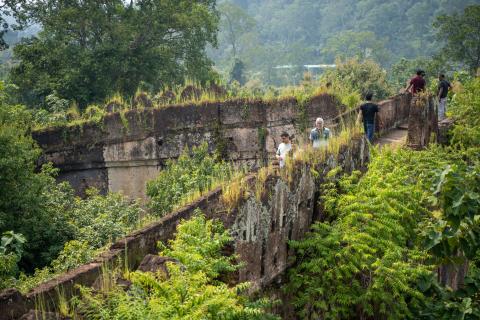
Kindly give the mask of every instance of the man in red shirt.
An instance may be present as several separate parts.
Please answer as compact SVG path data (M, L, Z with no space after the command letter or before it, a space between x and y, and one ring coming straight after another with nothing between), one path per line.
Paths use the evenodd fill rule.
M411 89L412 94L415 95L420 92L425 90L426 82L424 78L425 74L426 73L422 70L418 70L416 73L416 77L412 78L409 85L406 89L406 93L407 92Z

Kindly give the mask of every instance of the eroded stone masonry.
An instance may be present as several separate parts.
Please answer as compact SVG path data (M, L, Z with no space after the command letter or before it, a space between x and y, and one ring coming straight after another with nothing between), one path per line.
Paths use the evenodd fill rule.
M122 190L130 196L142 196L144 183L159 170L166 159L178 156L184 146L189 146L207 141L212 150L218 147L218 141L224 140L231 159L239 164L258 165L275 150L279 133L286 130L299 136L300 121L307 119L311 124L316 116L323 116L332 127L342 119L356 116L354 112L348 112L339 117L340 110L331 96L319 96L302 110L292 99L268 103L258 101L245 107L242 101L238 101L200 106L172 107L160 110L133 111L127 114L128 130L117 114L110 115L101 126L96 125L86 126L82 131L58 129L34 134L36 139L45 151L44 159L52 161L62 170L61 179L68 180L81 192L84 186L89 185L112 191ZM58 298L59 289L68 296L74 293L76 284L90 286L101 277L102 264L123 265L122 259L126 259L130 268L136 269L147 254L157 254L157 242L171 239L179 222L192 216L195 209L199 208L210 218L221 219L234 238L231 249L245 265L235 276L234 282L248 281L252 283L252 290L270 290L281 279L288 267L292 253L287 241L301 239L314 221L322 215L319 197L321 181L330 168L341 166L344 172L365 168L369 158L369 148L363 137L358 137L341 147L338 154L331 154L314 169L320 175L314 176L308 163L297 163L288 180L275 171L263 182L258 182L255 173L246 178L245 183L251 191L232 211L227 210L221 200L222 189L214 190L194 203L172 213L149 226L114 243L107 252L90 263L73 270L37 287L26 295L22 295L15 290L7 290L0 294L0 320L17 318L34 307L40 296L45 306L54 305ZM410 99L409 95L401 95L381 103L377 126L380 132L385 132L406 121L409 117ZM254 192L256 183L262 183L263 195L258 199ZM258 131L268 132L263 138ZM123 182L127 185L126 189L121 189Z
M81 196L86 188L95 187L104 193L108 191L121 192L134 198L145 198L145 182L155 177L168 159L177 158L184 149L207 142L211 151L217 151L236 164L256 167L267 159L275 150L280 141L280 132L285 131L300 137L298 129L313 124L316 117L323 117L328 123L344 111L334 97L327 95L321 95L313 98L308 104L300 107L294 98L267 102L260 100L236 100L198 105L172 106L160 109L131 110L123 116L119 113L108 114L102 123L66 128L56 128L33 133L34 138L45 152L41 162L51 161L60 171L59 180L69 182Z

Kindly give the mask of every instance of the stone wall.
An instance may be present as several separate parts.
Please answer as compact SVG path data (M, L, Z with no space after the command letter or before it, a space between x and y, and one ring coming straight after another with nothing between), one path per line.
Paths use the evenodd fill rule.
M56 128L33 133L33 136L44 152L40 163L51 161L60 170L59 181L69 181L79 196L84 194L85 188L94 187L104 193L108 191L121 192L133 198L145 198L146 182L156 176L168 159L177 158L184 149L207 142L211 151L217 150L238 165L246 165L251 168L255 168L271 159L280 141L279 135L284 131L294 134L298 142L307 137L300 129L312 125L317 117L323 117L326 121L327 126L335 127L349 121L355 121L358 109L351 110L345 113L335 98L329 95L321 95L312 98L305 106L299 106L294 98L266 102L262 100L232 100L219 103L208 103L200 105L172 106L160 109L131 110L123 116L119 113L113 113L106 116L102 123L71 127ZM376 127L379 131L393 127L408 117L410 95L399 95L380 103L380 110Z
M190 218L197 207L210 218L221 219L234 238L233 250L245 265L239 272L236 281L251 281L253 290L261 290L269 287L281 277L289 265L289 257L292 253L287 246L289 240L302 238L314 220L318 218L318 197L321 178L330 168L340 165L345 172L363 168L368 160L368 146L361 137L342 147L338 155L329 155L326 161L314 169L322 174L315 180L308 164L298 162L293 171L293 179L287 183L278 173L270 175L264 184L265 194L261 199L256 199L254 191L228 214L221 200L222 189L214 190L197 201L118 241L106 252L94 261L71 271L41 285L24 296L12 289L0 292L0 320L15 319L35 307L36 301L41 300L47 307L57 304L60 291L67 296L75 293L75 284L91 286L101 275L103 265L122 266L125 259L131 268L136 268L145 255L157 253L156 243L173 238L176 227L181 220ZM94 185L103 190L113 190L120 185L123 178L127 186L126 193L133 196L142 196L135 188L140 188L161 166L160 162L178 155L182 147L204 141L211 142L213 147L220 116L222 137L234 144L229 146L233 160L257 163L263 156L262 152L274 152L277 143L276 138L281 130L297 133L298 120L295 116L298 108L292 99L270 104L252 103L249 112L239 118L237 111L243 107L239 101L231 102L229 106L209 105L194 107L174 107L163 110L133 111L127 114L129 129L127 133L118 113L109 115L102 126L89 125L67 131L60 129L35 133L35 138L44 149L44 160L53 160L56 166L62 169L61 179L69 181L78 188ZM409 115L410 97L404 94L381 103L377 123L378 132L385 132L406 121ZM332 116L339 110L333 110L331 97L321 96L314 99L303 118L312 122L316 116L331 113L329 122L333 126L356 119L357 111L353 110L336 117ZM250 143L258 139L258 129L264 126L269 134L263 143ZM255 187L257 176L253 175L244 180L251 190ZM133 182L127 179L132 175L136 176Z
M297 164L294 170L292 181L287 181L278 174L273 174L269 176L264 185L265 190L263 198L258 200L254 192L234 211L235 218L232 225L228 225L235 240L235 253L239 255L241 260L246 266L239 271L239 282L250 281L254 290L260 290L268 286L286 271L293 253L288 246L288 241L301 239L309 229L315 218L318 201L319 183L324 175L333 168L341 166L345 173L364 169L369 157L368 145L362 137L352 140L349 144L342 147L338 155L329 155L326 161L314 169L320 173L320 178L314 178L310 165L302 163Z
M438 121L438 113L436 100L431 96L416 96L411 100L410 115L409 113L407 144L411 149L420 150L426 148L431 142L435 142L431 139L438 139L439 132Z
M36 301L41 301L46 310L58 306L59 292L68 298L76 293L75 285L92 286L102 274L102 268L107 265L111 268L122 267L126 261L131 269L136 269L146 254L157 254L157 241L165 242L174 236L175 228L181 220L190 218L196 209L201 209L207 217L221 220L230 231L234 239L233 249L245 266L238 272L235 282L252 282L252 290L261 290L285 272L293 252L288 248L288 241L301 239L308 230L314 219L314 209L318 187L308 164L298 163L293 171L293 180L288 182L277 172L270 175L263 185L265 191L262 199L257 199L254 190L256 182L256 175L249 176L244 180L250 190L248 198L244 199L229 213L221 199L222 189L216 189L197 201L175 212L113 244L108 251L94 261L71 271L41 285L24 296L12 289L0 293L0 308L6 312L0 312L0 320L17 318L31 309L36 308ZM362 168L368 160L368 146L361 137L343 147L338 155L330 155L327 161L315 169L324 174L339 164L347 172Z
M273 154L280 141L280 132L286 131L300 138L301 134L298 128L313 124L316 117L323 117L328 122L337 116L344 110L331 95L321 95L314 98L304 106L299 106L294 98L270 101L256 100L232 100L219 103L207 103L200 105L187 105L171 106L160 109L133 110L125 114L113 113L106 116L102 123L71 127L56 128L33 133L34 138L43 150L42 163L50 161L60 170L59 180L70 182L79 195L83 195L86 188L95 187L103 193L110 191L121 191L127 196L145 198L145 182L156 176L168 159L177 158L184 149L207 142L211 151L217 150L239 165L245 164L251 168L255 168Z
M345 172L364 168L369 156L368 146L363 138L352 139L349 144L341 147L338 155L331 155L314 170L320 173L320 178L313 178L309 165L305 163L297 163L292 173L292 181L287 181L276 172L268 177L263 186L265 192L261 199L257 199L253 191L257 182L255 174L246 178L245 182L252 191L249 196L228 213L221 200L222 189L216 189L197 201L122 239L113 244L108 251L94 261L60 276L39 286L24 296L12 289L0 293L0 320L15 319L30 309L35 308L35 301L41 300L47 307L57 304L59 292L69 296L75 293L75 284L90 286L101 276L102 266L107 265L111 267L124 265L123 261L127 261L130 268L136 269L145 255L157 253L157 241L165 242L173 238L176 227L181 220L190 218L195 210L200 209L210 218L220 219L231 232L234 239L233 249L245 266L238 272L236 281L250 281L253 285L251 290L261 290L272 286L284 273L288 266L292 252L288 247L288 241L302 238L314 220L318 218L318 197L321 178L333 167L341 166ZM95 172L100 175L110 174L112 168L101 168L102 157L120 162L140 158L146 154L158 156L159 152L166 156L175 156L173 148L162 150L157 149L158 141L162 138L163 144L174 143L167 140L167 135L146 137L137 141L143 141L140 145L128 141L119 142L120 133L114 138L120 127L109 131L111 141L118 141L107 145L95 144L89 150L84 139L78 144L72 144L72 148L58 151L65 143L54 130L51 135L38 135L37 139L43 141L42 147L50 147L44 156L57 160L57 165L63 165L67 168L75 168L68 174L80 174L77 172ZM379 132L385 132L406 120L410 103L408 96L399 96L381 103L378 119ZM269 119L280 123L292 115L293 104L286 102L285 111L272 112ZM238 128L234 125L230 128L236 137L249 137L248 130L258 130L245 124L246 128ZM92 126L84 129L84 134L91 134L99 129ZM342 117L356 119L356 111L350 111ZM223 115L225 126L224 131L228 132L228 112ZM251 114L259 114L268 110L259 108ZM230 123L234 123L234 107L231 111ZM342 122L337 118L332 118L332 125ZM210 121L193 115L197 121ZM180 117L168 124L174 127ZM136 136L143 134L141 130L136 130ZM205 137L207 133L201 134L195 138ZM240 141L239 146L248 144ZM316 117L312 111L310 118ZM87 181L88 174L82 176ZM140 160L143 166L147 161ZM269 127L273 131L279 128ZM158 112L151 110L146 112Z

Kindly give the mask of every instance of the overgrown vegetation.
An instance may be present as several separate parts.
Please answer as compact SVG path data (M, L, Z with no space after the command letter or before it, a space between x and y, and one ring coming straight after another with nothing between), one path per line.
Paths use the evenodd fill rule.
M126 274L126 278L132 283L127 291L112 282L111 287L104 287L102 292L96 292L91 289L83 288L74 310L80 314L86 319L276 319L266 313L264 308L268 305L265 300L251 302L244 294L249 284L241 284L230 287L219 280L219 276L236 270L240 267L234 263L235 257L222 255L222 248L233 240L220 222L206 219L198 210L195 217L190 220L181 222L178 227L175 239L170 241L169 246L161 245L159 255L176 259L167 263L168 275L160 270L154 273L138 271Z
M128 122L125 117L125 112L135 109L163 108L172 105L200 105L233 99L241 99L245 100L240 112L246 116L250 105L250 101L260 99L267 101L282 99L295 98L298 104L300 117L299 126L301 130L307 127L305 108L313 97L324 94L332 95L338 103L350 109L359 106L366 92L374 92L376 101L387 97L393 93L392 87L386 79L385 71L381 69L379 65L372 61L362 61L352 60L338 61L338 68L328 72L319 79L315 80L310 73L305 73L303 80L299 85L277 88L270 86L265 86L260 83L240 87L238 83L224 84L209 83L205 85L188 79L184 85L178 85L163 89L157 93L137 92L135 96L127 99L117 93L105 100L104 107L97 105L89 105L82 113L76 104L60 98L54 93L48 96L45 107L38 110L28 110L32 115L34 129L38 130L50 127L54 127L83 125L88 122L101 123L107 114L113 112L119 112L124 126L128 132ZM326 88L326 83L331 83L330 87Z
M10 12L22 24L33 22L42 26L42 32L14 46L15 61L3 55L0 76L10 84L0 84L0 288L15 286L24 292L58 274L94 259L106 246L146 222L158 218L220 186L223 190L222 203L232 212L247 195L245 175L220 160L228 150L220 140L217 156L211 156L206 145L188 150L177 160L169 162L158 178L148 184L150 215L145 213L138 202L130 201L118 194L101 195L91 189L84 200L77 198L69 184L55 182L57 171L50 165L36 167L40 151L30 136L32 130L58 126L83 126L87 121L101 124L108 113L119 112L126 133L129 129L126 113L133 109L161 108L170 105L205 104L233 98L245 99L238 112L247 119L251 100L296 99L300 116L297 126L302 132L307 126L306 106L315 95L327 93L348 109L357 107L368 90L378 99L386 98L403 86L417 67L427 70L430 90L435 90L437 73L444 72L456 81L448 111L456 120L449 148L434 147L423 152L385 150L375 155L369 173L340 177L332 170L324 187L325 221L316 224L306 240L291 243L298 254L297 264L290 276L290 290L295 293L295 306L301 318L476 319L480 318L479 193L480 177L480 79L469 79L479 69L478 12L478 0L446 1L386 1L374 0L351 2L298 0L290 1L221 1L218 13L215 1L40 1L8 0L0 4L1 20ZM211 318L244 319L266 318L264 301L251 303L244 295L247 285L229 286L219 280L224 274L238 269L234 258L221 255L223 247L233 240L218 222L207 221L200 213L192 220L181 224L176 239L159 253L177 260L168 264L168 274L135 272L124 275L132 284L127 290L116 284L117 271L112 271L102 292L82 288L82 295L72 306L71 313L79 312L87 319ZM297 163L309 162L313 174L318 177L315 166L329 158L360 133L358 126L348 125L321 150L300 144L280 176L292 184ZM205 47L216 44L217 23L223 26L220 36L221 55L213 53L225 76L222 82L205 53ZM266 201L265 183L274 170L270 165L259 170L254 192L257 199ZM337 66L321 75L305 72L304 63L335 62ZM258 128L259 141L265 144L265 128ZM383 68L392 66L390 77ZM62 302L63 313L67 315L66 302ZM28 108L16 104L17 100L27 104ZM7 48L1 40L0 49Z
M480 149L480 117L478 116L480 113L480 78L476 78L467 82L458 94L453 97L449 112L449 113L455 120L455 125L452 134L453 135L452 140L453 145L461 150L469 152L473 158L479 155Z
M357 106L367 92L374 93L375 99L382 100L392 95L393 91L388 82L386 71L382 69L379 65L372 60L365 60L362 62L356 59L349 60L336 60L337 67L332 70L328 70L321 78L324 83L331 82L333 87L333 92L338 93L342 98L342 102L351 108Z
M178 160L169 160L164 168L155 179L147 183L147 194L150 199L149 206L152 211L152 213L160 217L172 211L172 209L182 205L217 187L229 181L235 174L232 165L226 162L217 162L214 156L210 155L207 144L205 143L198 147L194 147L191 151L186 148Z
M297 265L290 273L289 291L296 292L294 302L300 317L306 319L371 318L405 319L477 319L480 315L478 264L478 245L480 237L478 219L480 215L480 166L478 155L480 142L478 120L480 113L478 96L479 80L475 79L465 85L465 91L456 94L451 112L458 117L458 124L453 131L452 145L448 147L433 146L429 150L418 152L406 150L384 150L374 155L367 174L360 178L358 173L341 178L334 184L330 179L324 187L323 200L327 214L325 221L316 223L312 231L305 240L290 243L297 252ZM467 264L468 273L464 283L462 272ZM446 272L436 278L437 266Z
M121 195L112 193L102 197L95 189L90 189L85 199L63 194L63 201L70 203L65 212L57 212L65 220L62 227L70 233L63 234L69 241L56 244L60 249L57 254L52 254L51 261L47 267L37 268L32 276L22 273L17 281L10 277L10 286L14 285L24 292L52 278L57 275L77 267L94 259L109 244L132 231L139 225L140 219L144 214L138 202L128 200ZM12 272L10 276L19 276Z
M358 182L355 178L358 174L341 181L344 193L327 214L331 222L318 223L314 225L313 232L306 240L292 244L297 251L301 262L291 275L291 285L295 292L299 292L295 304L300 307L300 316L307 319L323 318L330 319L357 317L375 317L388 316L393 319L411 316L409 306L418 305L421 294L415 287L418 278L428 272L428 267L421 264L422 260L427 258L427 253L414 246L410 248L405 245L409 243L414 244L419 241L414 229L428 209L427 197L424 190L428 190L428 186L416 180L427 182L430 168L438 165L436 157L415 156L412 151L402 151L398 153L386 152L374 158L365 176ZM325 202L333 201L326 195Z
M2 151L0 155L0 215L0 231L5 239L0 250L1 282L0 287L17 286L25 291L42 281L49 279L54 275L87 262L95 256L97 250L124 235L136 226L143 211L137 202L131 201L118 194L99 195L97 191L91 189L84 200L76 197L70 185L66 183L56 184L55 177L57 170L46 164L40 171L35 168L40 151L30 136L31 115L24 107L9 105L5 91L0 86L0 147ZM35 277L27 276L35 271ZM14 280L20 276L20 281Z
M61 249L63 245L71 235L66 218L63 213L69 205L66 196L65 185L56 185L54 178L55 170L50 166L44 166L40 172L36 172L35 164L40 152L30 135L29 129L31 118L27 110L20 106L14 106L7 104L7 98L0 82L0 147L2 151L0 155L0 199L0 232L9 231L23 234L27 239L23 252L21 266L31 271L33 266L42 266L48 263Z

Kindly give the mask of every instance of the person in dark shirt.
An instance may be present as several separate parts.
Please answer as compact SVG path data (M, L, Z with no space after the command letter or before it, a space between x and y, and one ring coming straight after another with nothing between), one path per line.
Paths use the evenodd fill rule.
M447 99L448 93L450 88L452 88L451 84L445 79L445 75L440 73L439 78L438 90L437 95L439 100L438 115L440 121L445 119L445 115L447 103Z
M415 77L411 79L409 86L405 89L407 93L412 88L411 92L414 96L415 95L420 92L425 90L426 82L424 78L425 76L425 72L421 70L418 70Z
M375 126L375 116L379 109L377 104L372 103L373 93L367 93L365 97L367 102L360 106L361 113L363 121L365 133L369 141L371 142L373 141Z

